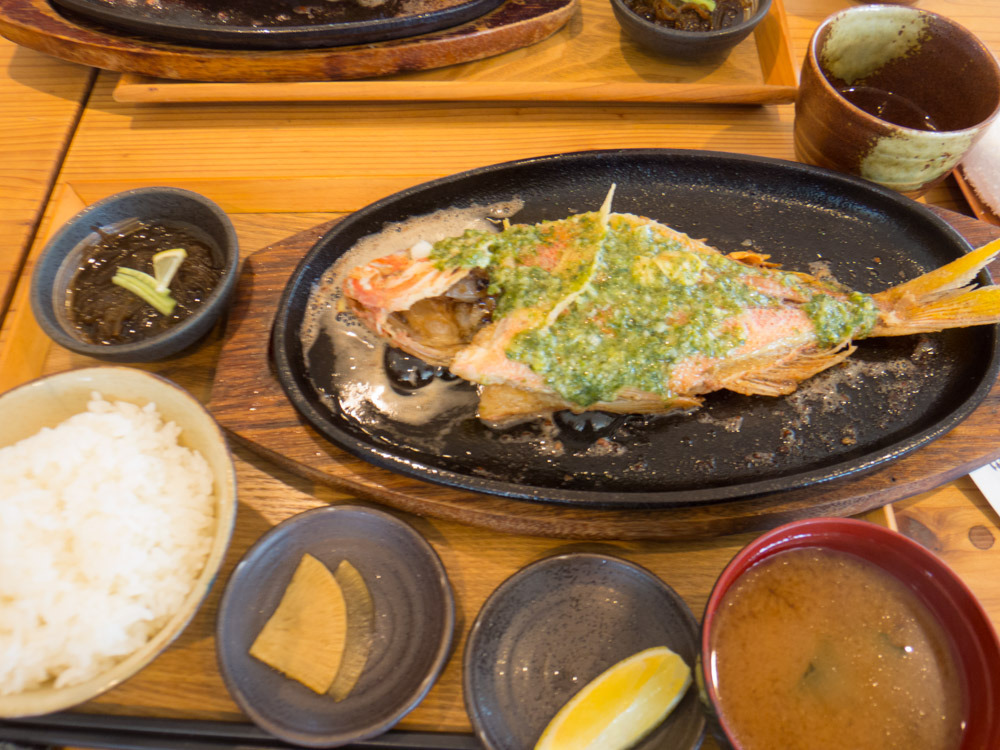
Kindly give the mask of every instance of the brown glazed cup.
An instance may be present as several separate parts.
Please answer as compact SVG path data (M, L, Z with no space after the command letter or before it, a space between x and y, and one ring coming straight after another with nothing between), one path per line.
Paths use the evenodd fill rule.
M903 5L866 5L846 9L825 19L813 34L802 70L795 106L794 145L799 161L856 175L916 198L938 181L946 177L1000 112L1000 70L991 51L967 29L937 14Z

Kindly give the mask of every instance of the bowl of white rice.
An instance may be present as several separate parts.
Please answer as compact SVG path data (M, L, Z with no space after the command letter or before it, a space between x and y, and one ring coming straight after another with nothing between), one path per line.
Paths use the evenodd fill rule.
M236 485L233 461L221 429L201 404L184 389L161 377L138 369L108 366L75 370L44 377L0 395L0 694L0 717L9 718L44 714L77 705L117 685L147 665L179 635L196 612L215 579L231 538L236 510Z

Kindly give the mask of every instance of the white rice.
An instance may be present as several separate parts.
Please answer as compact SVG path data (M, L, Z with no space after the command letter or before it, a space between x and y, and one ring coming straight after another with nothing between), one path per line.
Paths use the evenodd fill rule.
M124 402L109 403L95 393L85 411L0 451L0 694L18 693L54 681L54 687L73 685L98 675L145 644L180 607L202 569L210 549L215 521L211 471L201 454L177 444L180 429L172 422L164 423L153 403L143 408Z

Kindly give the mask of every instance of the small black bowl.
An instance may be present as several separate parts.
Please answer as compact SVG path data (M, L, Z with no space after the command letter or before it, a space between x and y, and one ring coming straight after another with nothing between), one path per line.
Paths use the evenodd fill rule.
M430 543L409 524L382 510L346 504L318 507L289 517L263 535L245 554L231 574L219 605L215 641L220 674L234 701L261 729L288 742L307 747L355 747L388 731L420 703L437 680L448 659L455 633L455 601L446 568ZM319 695L250 655L251 645L279 603L303 555L310 554L332 571L343 560L349 560L366 583L375 613L374 633L361 677L344 700L337 702L328 694Z
M629 37L639 45L652 53L677 60L704 62L722 58L734 47L746 38L769 12L772 0L753 0L754 10L740 23L720 30L703 32L677 30L648 21L630 8L624 0L611 0L612 9L617 20Z
M43 251L33 274L30 295L33 313L45 333L60 345L77 353L112 362L150 362L166 358L193 344L205 335L228 305L237 281L238 243L232 223L220 207L205 197L190 191L168 187L149 187L130 190L115 194L93 204L68 221L50 240ZM80 256L97 228L109 226L132 218L144 221L175 222L195 227L203 234L223 264L223 272L218 284L196 312L167 330L142 340L118 344L100 344L87 341L71 322L66 310L67 289L80 263Z

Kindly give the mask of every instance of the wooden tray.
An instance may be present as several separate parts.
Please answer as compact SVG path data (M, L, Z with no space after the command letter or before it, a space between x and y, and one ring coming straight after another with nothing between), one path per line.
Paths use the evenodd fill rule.
M425 35L364 45L307 50L261 51L213 49L169 44L136 36L130 36L72 21L55 12L45 0L4 0L0 7L0 34L14 42L70 61L102 68L160 77L215 81L311 81L361 78L446 66L499 54L538 42L565 25L574 12L578 0L507 0L496 10L466 24Z
M311 101L459 101L680 102L773 104L793 101L797 86L797 66L791 50L787 20L782 0L774 0L770 12L752 36L736 47L722 64L685 65L666 61L644 52L623 35L607 0L581 0L580 10L560 32L539 43L484 60L372 80L308 80L304 77L293 83L260 82L238 83L167 80L136 72L123 73L112 94L117 101L173 103L198 102Z
M643 52L623 35L606 0L582 0L581 12L574 15L578 0L508 0L500 9L469 24L423 36L354 47L274 52L218 50L166 44L82 26L60 16L43 0L6 0L0 6L0 34L17 43L71 61L124 72L113 94L118 101L141 102L426 100L768 103L792 102L797 88L797 68L791 49L783 0L774 0L771 10L752 36L736 47L726 60L718 64L675 64ZM413 71L430 71L373 81L353 80ZM564 26L564 32L526 50Z
M583 539L691 539L769 528L789 520L818 515L843 516L864 512L927 490L961 476L1000 455L1000 383L996 384L982 405L962 424L939 440L875 472L792 491L702 506L656 510L593 510L512 500L433 485L381 469L338 449L304 423L285 396L270 367L266 343L280 294L299 259L335 222L328 222L257 252L246 260L219 358L209 408L224 427L247 446L281 466L312 480L406 511L510 533ZM1000 234L999 229L953 212L937 210L976 247Z
M300 511L353 499L289 473L234 444L234 454L240 492L240 508L231 546L214 588L183 634L156 660L136 676L69 714L3 724L4 739L63 747L277 748L282 745L256 729L230 698L218 672L213 642L217 608L226 581L244 552L275 524ZM438 519L403 516L431 542L447 566L457 601L455 648L441 678L397 730L358 747L463 749L476 745L464 707L462 691L462 657L466 635L484 600L508 577L521 567L551 554L579 551L618 555L647 568L670 584L700 617L715 580L731 558L753 537L749 534L687 542L579 541L508 535ZM318 212L346 211L409 185L411 177L360 185L356 179L288 180L276 193L273 180L219 179L210 178L184 180L178 185L212 195L234 219L244 247L261 248L269 242L286 243L285 235L319 221ZM969 549L970 525L988 523L970 497L976 492L969 479L963 489L952 487L904 510L907 531L945 558L990 607L998 547L987 551ZM13 309L0 330L0 391L41 374L98 363L50 344L34 322L27 304L28 263ZM80 209L113 192L145 184L122 178L114 181L77 181L58 185L32 253L36 258L47 236ZM220 344L218 331L196 349L161 363L142 366L180 383L203 401L210 391ZM868 513L866 519L896 529L892 505ZM991 238L988 229L967 236L977 244ZM708 736L702 750L718 750L718 745ZM234 334L235 317L224 338Z

